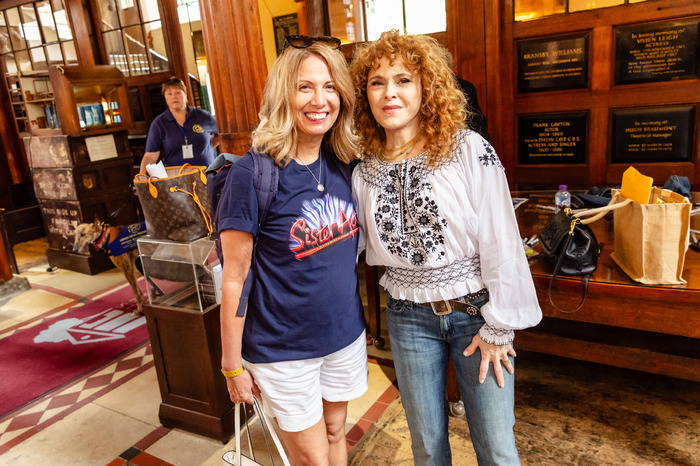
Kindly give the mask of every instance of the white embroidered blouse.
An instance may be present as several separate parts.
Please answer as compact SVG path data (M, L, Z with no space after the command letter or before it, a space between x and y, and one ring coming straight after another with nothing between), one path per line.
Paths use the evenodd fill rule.
M369 265L385 265L387 270L379 282L394 298L423 303L457 298L487 287L490 301L480 309L486 323L478 332L484 341L501 346L513 340L513 330L535 326L542 316L519 231L504 170L492 146L475 132L468 130L456 133L457 143L450 157L434 167L428 166L425 153L403 162L385 163L374 157L363 160L353 172L353 192L361 230L360 249L367 248L366 260Z

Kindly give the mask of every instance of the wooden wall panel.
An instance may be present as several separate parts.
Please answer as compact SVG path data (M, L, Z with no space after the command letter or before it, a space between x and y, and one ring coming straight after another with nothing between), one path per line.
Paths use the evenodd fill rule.
M500 138L510 139L511 143L499 140L500 147L517 149L517 123L519 115L584 111L588 113L587 161L585 165L550 164L546 165L518 165L517 153L513 153L515 164L515 183L521 186L554 187L561 182L579 188L620 184L622 173L630 163L610 164L610 157L612 133L611 116L614 109L685 105L695 105L694 145L691 162L643 163L634 164L640 171L654 177L656 183L662 184L672 174L687 176L696 189L700 186L700 136L698 120L700 113L700 79L614 85L615 27L684 18L700 15L700 3L695 0L659 0L609 8L604 8L516 23L510 21L511 30L504 26L501 39L512 44L511 50L502 47L500 71L511 75L511 83L501 80L502 93L513 95L512 112L506 105L501 110L505 117L512 114L512 131L498 134ZM574 32L587 32L589 36L589 66L588 87L584 89L519 93L515 84L517 77L517 58L513 49L519 40L562 36ZM502 20L507 24L513 12L503 10ZM511 0L500 0L497 4L508 7L513 4ZM485 22L494 21L493 16L485 15ZM493 84L490 77L487 84Z

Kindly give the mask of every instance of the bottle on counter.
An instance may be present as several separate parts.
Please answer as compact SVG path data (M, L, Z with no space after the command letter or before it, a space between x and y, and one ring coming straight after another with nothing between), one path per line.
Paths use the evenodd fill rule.
M565 208L570 208L571 204L571 198L570 194L567 190L567 185L560 185L558 190L555 195L555 208L557 212Z

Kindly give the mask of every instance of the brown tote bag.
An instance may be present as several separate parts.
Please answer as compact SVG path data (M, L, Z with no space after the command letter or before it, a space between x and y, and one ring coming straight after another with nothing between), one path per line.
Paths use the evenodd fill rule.
M618 266L632 279L643 284L685 284L682 274L686 252L689 246L690 215L691 204L685 197L674 192L654 187L651 192L649 204L632 203L614 211L614 250L611 256ZM610 205L626 200L618 190L613 190ZM658 198L664 203L655 203Z
M181 242L190 242L213 233L213 229L211 213L211 204L206 187L206 177L204 173L205 167L185 165L165 168L169 177L157 179L143 174L136 175L134 183L144 214L148 234L153 238Z

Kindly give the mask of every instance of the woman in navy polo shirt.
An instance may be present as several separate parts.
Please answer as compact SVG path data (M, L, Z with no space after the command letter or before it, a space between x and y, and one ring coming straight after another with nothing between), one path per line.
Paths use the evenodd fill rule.
M145 174L147 165L162 160L164 166L178 166L187 163L196 166L209 166L214 159L215 155L211 137L217 133L216 121L213 115L205 110L187 105L186 87L182 80L172 77L162 85L162 92L165 98L168 109L154 119L149 130L145 151L140 167L140 172Z
M221 306L222 367L232 401L253 403L253 395L261 395L265 411L276 418L292 464L314 464L347 465L345 425L348 402L367 390L367 366L365 325L355 268L358 242L358 226L350 185L349 167L345 166L357 154L357 140L351 129L355 94L338 38L295 36L286 38L285 49L270 70L259 115L260 123L252 136L253 149L231 167L220 199L218 228L224 254L223 295ZM262 225L258 225L258 201L253 180L254 157L272 157L279 168L278 190ZM246 312L237 313L243 285L250 265L256 235L253 285Z

